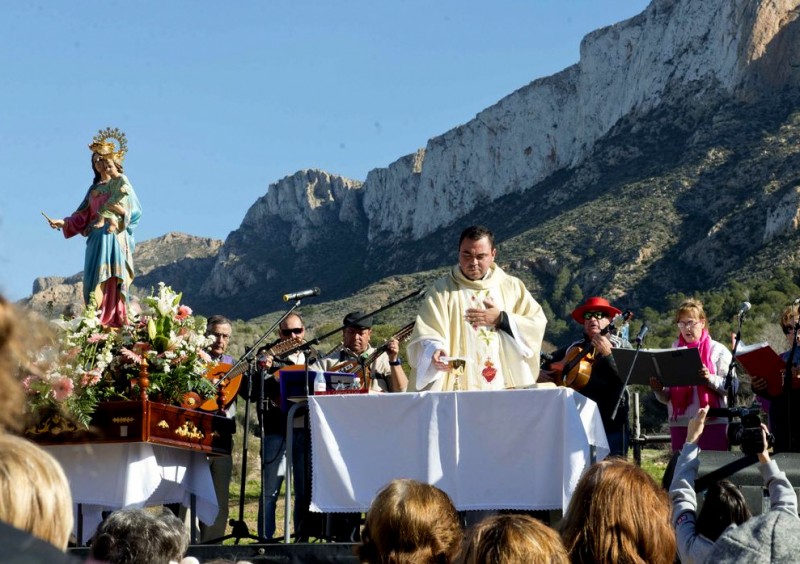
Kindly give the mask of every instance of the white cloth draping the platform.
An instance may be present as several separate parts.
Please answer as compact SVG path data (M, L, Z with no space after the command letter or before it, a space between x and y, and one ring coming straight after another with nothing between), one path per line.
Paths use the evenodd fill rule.
M591 445L596 447L596 460L603 459L609 451L599 412L594 402L567 388L496 391L429 392L396 394L309 396L312 442L312 511L333 512L366 512L377 491L394 478L411 478L437 486L449 494L458 510L505 509L530 510L565 509L581 475L591 462Z
M197 517L205 523L213 523L219 510L206 455L200 452L169 447L148 443L135 443L89 443L70 445L51 445L42 447L60 462L69 480L75 511L76 531L78 522L77 505L82 503L83 523L83 540L91 537L101 521L101 513L127 507L140 507L176 503L189 507L191 495L195 494Z

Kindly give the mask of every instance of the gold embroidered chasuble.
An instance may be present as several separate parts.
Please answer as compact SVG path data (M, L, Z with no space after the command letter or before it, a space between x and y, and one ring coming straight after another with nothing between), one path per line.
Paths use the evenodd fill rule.
M412 378L418 390L446 391L455 390L488 390L521 387L535 383L539 373L539 354L546 324L546 319L541 307L533 298L519 279L508 275L496 264L492 264L486 277L481 280L468 280L457 265L429 289L417 317L415 328L408 346L409 361L414 371ZM470 308L485 308L484 301L489 297L498 309L506 313L512 334L490 327L474 327L465 320L465 311ZM437 371L430 362L432 353L438 348L444 349L449 357L466 358L463 374Z

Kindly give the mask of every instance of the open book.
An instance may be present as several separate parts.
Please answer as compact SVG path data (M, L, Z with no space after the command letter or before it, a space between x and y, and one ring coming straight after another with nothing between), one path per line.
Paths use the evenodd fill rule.
M654 376L665 386L684 386L704 384L705 380L699 375L702 365L698 349L682 347L666 349L640 349L637 357L635 349L613 348L612 354L617 366L620 379L624 381L633 365L633 369L628 384L634 384L649 385L649 379Z
M785 366L785 362L771 347L768 343L763 342L745 346L740 343L736 353L736 359L748 374L762 378L767 382L767 391L769 395L776 396L781 393Z

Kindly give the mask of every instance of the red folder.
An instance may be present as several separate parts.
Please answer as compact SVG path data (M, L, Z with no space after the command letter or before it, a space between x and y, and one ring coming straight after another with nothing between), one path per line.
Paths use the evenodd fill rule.
M763 343L745 346L740 345L736 353L736 359L749 375L763 378L767 383L767 391L770 396L778 396L782 391L785 362L765 341Z

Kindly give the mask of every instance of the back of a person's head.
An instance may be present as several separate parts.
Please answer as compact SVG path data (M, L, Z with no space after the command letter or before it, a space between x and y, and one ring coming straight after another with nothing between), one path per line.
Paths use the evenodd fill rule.
M460 564L569 564L569 557L558 534L543 523L527 515L509 514L488 517L470 529L457 561Z
M73 511L69 483L59 463L48 453L29 441L7 433L0 433L0 520L27 532L52 544L62 550L66 549L73 526Z
M21 333L21 326L26 326L26 333L29 325L21 319L22 313L0 295L0 391L0 432L3 428L20 431L22 426L24 406L24 396L22 386L17 374L18 365L25 360L25 345Z
M645 472L636 465L619 458L611 458L595 464L588 469L576 486L560 528L562 539L573 563L588 563L592 562L614 564L622 563L673 564L676 552L676 542L675 533L670 521L671 509L667 493Z
M381 490L371 504L362 533L362 543L356 550L360 561L374 564L417 563L437 563L444 564L452 561L459 548L463 535L456 510L448 495L439 488L413 480L399 479L391 482Z
M728 480L721 480L712 484L707 491L704 497L703 505L697 517L696 524L696 532L713 541L717 540L722 533L732 524L740 525L750 518L751 514L743 495L737 486Z
M94 559L113 564L166 564L172 561L180 561L188 546L188 537L183 524L179 519L168 511L164 510L159 514L150 513L142 509L124 509L113 512L99 527L91 545L91 554Z
M797 515L783 510L774 510L750 519L739 526L727 529L715 543L706 561L716 564L751 563L790 563L800 561L800 520Z

